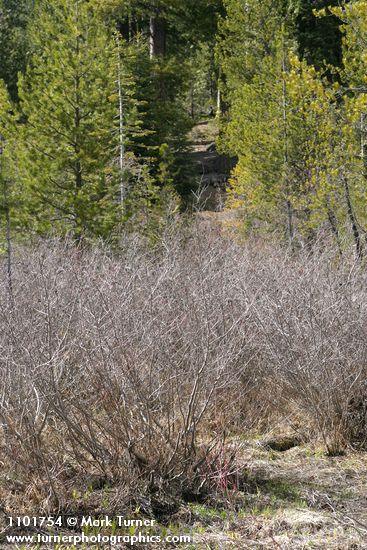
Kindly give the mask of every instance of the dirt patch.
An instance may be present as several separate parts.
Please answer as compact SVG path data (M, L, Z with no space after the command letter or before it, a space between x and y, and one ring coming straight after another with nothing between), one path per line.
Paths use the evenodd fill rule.
M211 120L200 123L194 127L189 137L191 145L190 159L194 166L196 174L198 188L196 194L197 209L216 212L222 211L224 206L226 189L232 168L235 166L236 160L228 157L218 152L216 145L216 140L219 133L215 120Z

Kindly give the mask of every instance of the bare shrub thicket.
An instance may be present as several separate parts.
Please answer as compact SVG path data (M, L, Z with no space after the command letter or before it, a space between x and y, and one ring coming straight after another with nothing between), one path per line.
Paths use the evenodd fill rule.
M203 490L218 459L215 454L225 433L271 422L271 417L285 415L291 424L296 417L322 438L330 453L365 437L364 404L367 392L364 383L366 371L367 289L364 271L351 258L339 263L330 251L292 256L280 248L252 244L240 245L210 233L204 236L195 231L184 238L166 237L160 247L150 251L139 238L127 237L118 256L101 247L82 251L70 243L48 241L29 249L17 249L13 269L13 297L10 301L5 271L1 282L0 333L0 403L2 483L8 483L40 508L63 506L77 480L92 475L133 488L138 486L151 493L166 484L178 494Z

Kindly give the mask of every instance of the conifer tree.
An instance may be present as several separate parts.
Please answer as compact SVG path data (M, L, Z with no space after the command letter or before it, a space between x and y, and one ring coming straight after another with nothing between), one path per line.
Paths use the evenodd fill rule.
M343 150L341 179L344 189L344 195L348 218L358 256L363 256L365 247L364 241L367 234L367 218L366 214L367 202L367 64L367 0L357 0L353 2L344 2L342 6L329 8L329 12L339 18L342 24L340 29L344 35L343 44L343 67L340 72L342 85L343 115L340 122L343 135ZM327 15L326 9L318 15Z
M12 163L15 147L16 125L16 118L13 112L14 110L11 102L4 82L0 80L0 217L0 225L2 232L2 249L5 250L7 261L7 275L9 296L11 301L13 301L12 264L12 231L15 223L18 219L19 209L21 205L20 197L17 193L14 181L15 174L12 171Z
M26 122L23 129L23 147L19 153L19 163L34 227L39 231L55 230L62 232L71 232L77 240L85 236L109 236L121 218L118 199L121 184L118 174L118 153L120 142L119 133L116 128L119 103L117 85L117 60L112 39L91 2L87 0L60 0L56 2L40 0L32 29L32 35L35 51L25 77L20 79L19 93L21 113Z
M288 51L293 48L292 31L292 19L286 3L280 0L276 2L265 1L260 7L255 1L227 0L226 4L228 16L222 27L223 37L219 52L223 72L226 78L226 94L231 106L228 118L223 120L221 146L224 151L239 158L230 194L230 204L245 207L247 223L251 225L257 220L262 220L262 226L273 228L275 219L293 247L294 229L294 216L292 200L295 183L293 172L294 159L291 138L291 114L289 110L286 74L288 70Z
M4 80L12 99L17 99L17 84L18 72L24 72L31 47L31 43L28 31L28 26L33 13L34 4L34 0L0 0L0 79Z
M340 125L340 106L338 99L340 88L337 82L332 84L313 67L293 54L290 59L290 70L287 77L288 100L293 122L292 144L297 162L294 167L294 178L297 183L293 199L294 206L297 213L299 230L301 234L311 236L314 232L323 227L329 226L339 247L341 230L345 222L345 212L340 183L339 174L343 145L342 135Z
M363 122L367 104L361 96L364 92L366 68L364 64L364 39L367 4L365 0L340 8L331 8L335 24L335 17L354 23L345 29L343 71L333 84L312 66L297 56L297 28L294 24L297 9L293 14L284 3L265 3L256 11L255 1L227 0L226 4L229 16L223 26L223 36L219 51L227 78L227 93L231 104L228 120L224 120L221 142L224 149L240 158L232 179L228 205L241 208L247 225L271 229L287 227L288 239L309 243L320 228L329 227L339 245L345 236L345 227L350 226L358 256L362 254L361 236L364 231L360 222L365 219L365 184L361 180L361 160L367 159L364 153ZM344 88L337 83L344 80Z
M189 147L187 136L192 126L191 105L188 101L196 75L192 67L192 61L203 42L209 42L213 49L218 17L222 7L222 0L136 0L97 0L104 12L112 14L122 35L131 43L136 42L140 47L135 71L141 115L144 127L147 131L144 138L136 141L136 154L144 159L150 166L150 175L159 187L164 186L161 180L162 166L164 163L168 179L179 194L184 196L190 193L192 181L189 156L187 154ZM142 44L146 47L143 53L140 48ZM169 156L170 162L166 162Z
M340 0L296 0L295 20L296 26L296 35L299 46L299 54L302 59L306 60L309 65L313 64L317 70L324 69L325 65L340 66L342 59L342 34L339 29L340 23L339 18L334 14L329 13L329 17L319 18L315 17L315 10L320 10L329 6L336 6L340 4Z

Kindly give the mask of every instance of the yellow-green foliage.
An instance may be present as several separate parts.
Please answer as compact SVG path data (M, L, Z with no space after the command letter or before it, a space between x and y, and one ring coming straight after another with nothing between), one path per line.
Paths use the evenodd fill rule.
M246 226L274 229L283 225L285 231L290 218L294 229L300 239L325 226L330 226L337 239L348 225L362 228L366 224L367 184L367 1L363 0L329 10L342 20L343 42L343 69L333 82L297 56L287 27L272 19L274 35L269 53L261 55L257 52L257 65L251 55L243 64L250 63L253 74L237 72L237 77L232 77L236 56L224 65L230 73L229 95L231 106L228 120L223 130L222 147L238 157L239 161L233 173L226 206L242 210ZM232 10L242 3L230 2ZM323 16L327 13L317 12L316 16Z
M17 128L17 118L14 112L15 108L10 101L9 96L4 83L0 80L0 148L1 146L0 158L0 227L5 224L5 218L8 218L7 223L13 223L18 224L20 216L19 210L22 204L22 198L16 177L16 167L13 162L15 147L16 149L18 135Z
M293 163L294 193L291 199L295 210L299 216L301 229L316 228L319 224L328 220L330 212L335 210L339 202L338 183L339 169L341 153L337 150L340 144L338 124L338 109L336 100L339 88L338 84L331 85L319 75L313 66L308 66L304 61L300 61L296 55L290 55L290 70L286 77L289 108L290 146L293 150Z
M267 76L265 80L262 74L256 75L250 83L246 83L233 94L231 118L226 128L225 138L230 150L235 151L239 158L239 162L233 175L229 197L229 203L231 207L244 207L249 215L256 212L256 216L265 219L270 219L271 213L279 202L281 196L282 180L283 152L281 147L283 130L282 121L281 90L281 70L273 64L273 57L266 57L262 62L263 73Z
M340 18L343 23L340 29L344 32L343 49L344 75L351 85L362 86L367 84L367 74L366 70L367 62L367 0L358 0L351 3L346 3L340 7L330 8L330 12Z

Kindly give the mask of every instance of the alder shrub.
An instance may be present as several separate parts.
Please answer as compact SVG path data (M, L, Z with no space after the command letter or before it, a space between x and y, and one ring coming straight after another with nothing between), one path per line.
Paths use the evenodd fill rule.
M2 465L0 484L42 509L66 506L74 488L87 477L124 486L127 492L145 491L148 495L165 488L178 496L198 495L210 491L209 486L224 436L268 423L275 417L302 418L311 431L322 439L329 453L338 453L353 444L363 445L366 429L363 405L366 397L367 305L365 268L350 256L340 260L334 250L317 249L292 255L280 246L248 242L244 245L228 240L213 231L203 234L195 227L182 237L170 233L152 250L141 237L127 236L118 254L101 245L82 249L70 242L50 240L31 247L14 250L11 298L4 262L0 291L0 421L1 425L0 458Z

